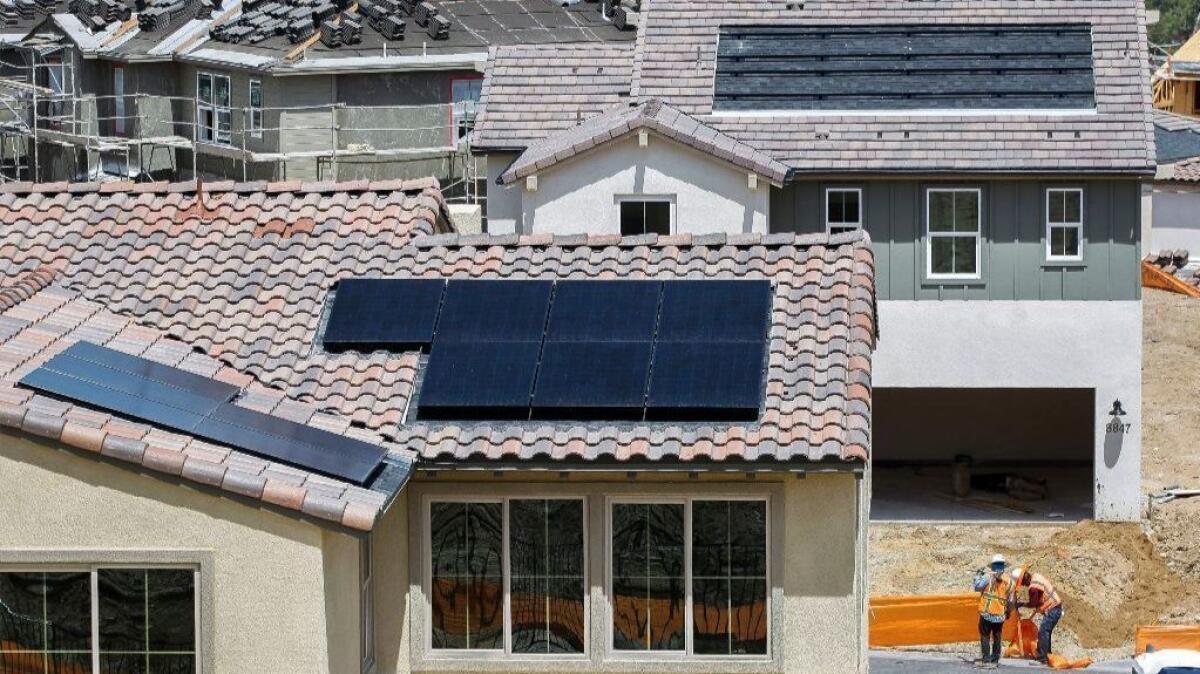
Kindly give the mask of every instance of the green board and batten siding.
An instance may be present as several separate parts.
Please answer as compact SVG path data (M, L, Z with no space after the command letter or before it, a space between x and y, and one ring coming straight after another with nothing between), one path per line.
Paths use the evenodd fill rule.
M877 290L880 300L944 300L967 299L1014 300L1133 300L1141 298L1140 271L1141 186L1137 180L1036 181L1028 180L940 181L911 180L807 181L792 183L771 193L770 228L772 232L825 232L824 190L829 187L853 187L863 189L863 222L875 249ZM968 281L929 280L925 272L925 192L930 187L980 188L982 197L981 279ZM1084 254L1082 262L1051 263L1046 261L1045 230L1045 190L1050 187L1081 187L1084 191Z

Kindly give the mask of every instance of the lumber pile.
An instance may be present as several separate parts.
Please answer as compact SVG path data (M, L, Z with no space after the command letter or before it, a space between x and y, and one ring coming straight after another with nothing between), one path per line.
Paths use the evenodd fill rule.
M1187 269L1189 254L1188 250L1179 249L1162 251L1148 255L1143 259L1142 270L1142 286L1166 290L1195 297L1200 297L1200 266L1194 270Z

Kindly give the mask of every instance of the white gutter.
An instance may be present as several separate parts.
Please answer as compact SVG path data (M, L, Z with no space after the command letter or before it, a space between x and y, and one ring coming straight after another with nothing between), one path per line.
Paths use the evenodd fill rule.
M354 74L366 72L398 72L431 70L472 69L483 72L487 58L486 51L454 54L344 57L324 58L304 58L288 65L274 68L272 72L278 76L308 75L315 74Z

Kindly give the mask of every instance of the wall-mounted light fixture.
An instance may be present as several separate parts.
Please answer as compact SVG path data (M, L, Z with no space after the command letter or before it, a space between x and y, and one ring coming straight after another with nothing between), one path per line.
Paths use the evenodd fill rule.
M1126 414L1119 399L1115 399L1113 403L1113 407L1109 413L1110 416L1120 417L1121 416L1125 416Z

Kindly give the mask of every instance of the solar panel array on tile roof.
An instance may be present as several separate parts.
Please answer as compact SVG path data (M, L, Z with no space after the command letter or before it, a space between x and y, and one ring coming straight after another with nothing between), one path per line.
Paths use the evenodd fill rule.
M436 283L423 279L349 279L342 282L351 292L335 299L324 342L342 346L388 344L431 349L418 409L423 418L551 419L689 419L726 420L755 418L759 410L771 289L767 281L690 280L636 281L449 280L438 312ZM411 316L397 318L409 303L401 297L416 298Z
M784 110L1051 109L1089 109L1095 106L1091 30L1087 24L1055 24L923 25L894 25L728 26L720 29L713 108L717 111Z
M377 472L387 452L381 447L243 407L232 402L240 388L115 350L79 341L20 379L23 386L229 446L254 454L362 485Z

